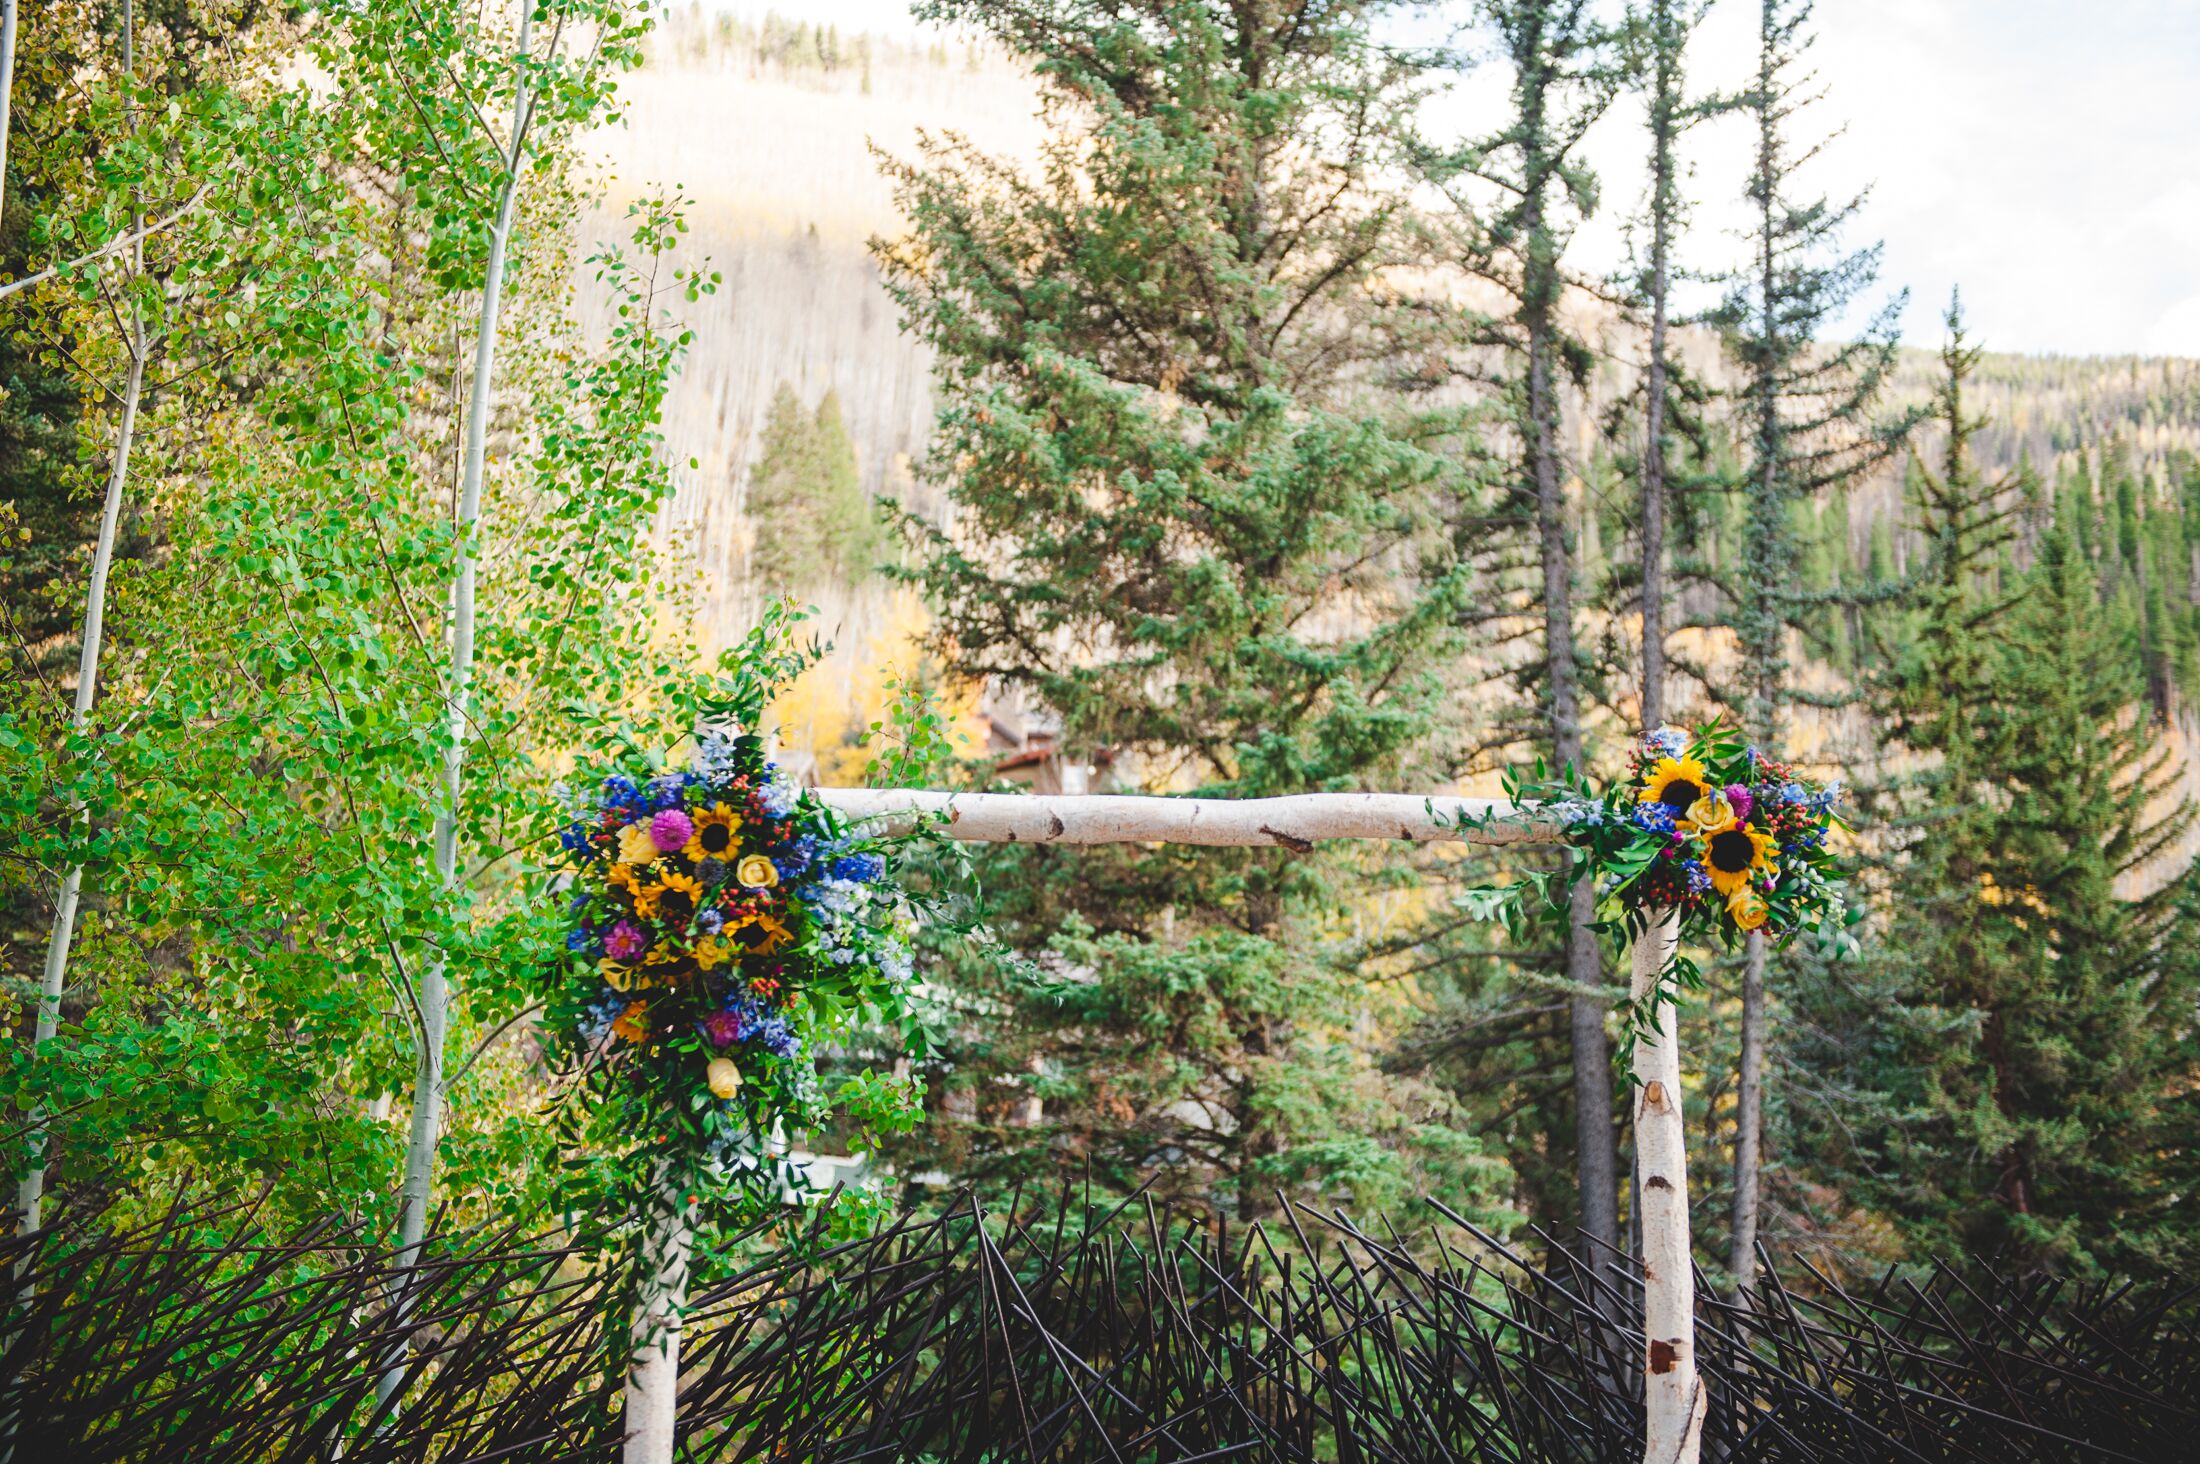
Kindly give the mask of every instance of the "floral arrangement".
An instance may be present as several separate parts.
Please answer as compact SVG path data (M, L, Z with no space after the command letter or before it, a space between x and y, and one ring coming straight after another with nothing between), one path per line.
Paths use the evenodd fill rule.
M1600 896L1636 913L1669 908L1679 913L1684 934L1719 934L1728 946L1757 929L1780 941L1838 918L1844 907L1830 876L1829 830L1838 825L1839 782L1817 787L1801 779L1792 767L1763 755L1731 731L1714 726L1692 734L1668 727L1647 734L1632 751L1627 779L1596 798L1573 792L1557 801L1571 844L1593 857L1602 877Z
M768 1171L776 1124L820 1120L829 1108L816 1065L821 1040L864 1020L897 1025L909 1014L913 907L895 879L894 840L854 834L835 813L767 760L758 737L703 737L689 769L669 772L640 761L598 772L574 795L560 839L571 874L564 961L553 974L549 1021L566 1062L597 1087L631 1099L615 1123L699 1181ZM880 1080L869 1078L852 1097L878 1108Z
M1730 949L1756 930L1782 944L1808 931L1838 949L1854 943L1847 928L1853 919L1835 882L1828 832L1844 825L1836 812L1841 785L1814 786L1785 764L1765 756L1732 730L1714 724L1691 733L1666 727L1647 733L1632 750L1625 779L1599 790L1569 766L1552 778L1539 766L1532 776L1507 776L1510 801L1561 823L1576 858L1568 869L1538 871L1508 886L1462 891L1458 902L1480 916L1502 918L1520 934L1530 923L1570 926L1569 888L1578 877L1596 880L1601 929L1639 938L1657 912L1676 911L1681 939L1653 991L1632 1004L1624 1047L1652 1020L1659 1002L1702 985L1701 972L1684 947L1714 938Z

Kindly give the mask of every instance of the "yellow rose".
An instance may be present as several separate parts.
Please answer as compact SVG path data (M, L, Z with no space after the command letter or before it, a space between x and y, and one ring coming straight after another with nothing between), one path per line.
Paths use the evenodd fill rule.
M707 1068L708 1085L715 1098L730 1099L735 1097L742 1083L742 1079L738 1066L730 1059L722 1056L711 1059Z
M710 971L731 958L732 952L726 941L714 936L707 936L695 942L691 953L698 967L705 971Z
M1732 828L1736 821L1733 808L1721 792L1714 791L1699 799L1689 807L1686 816L1698 835L1707 838Z
M653 863L658 859L660 851L645 824L638 821L620 828L619 836L618 862L638 866L645 866Z
M736 879L741 885L751 888L768 888L776 885L780 880L775 866L768 857L753 854L742 858L736 868Z
M1728 897L1728 909L1738 926L1745 931L1753 931L1763 926L1769 917L1769 906L1761 894L1753 887L1745 884Z

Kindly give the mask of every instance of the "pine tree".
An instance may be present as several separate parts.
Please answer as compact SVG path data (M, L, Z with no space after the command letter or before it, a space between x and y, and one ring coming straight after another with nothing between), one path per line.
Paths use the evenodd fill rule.
M1737 704L1742 724L1757 743L1780 755L1794 680L1789 643L1817 609L1800 576L1795 507L1824 492L1841 490L1897 451L1915 417L1874 420L1895 356L1898 295L1847 343L1825 343L1825 330L1875 279L1879 249L1844 250L1839 237L1863 204L1862 196L1841 203L1798 195L1798 173L1819 148L1795 146L1794 119L1817 98L1802 67L1813 0L1761 0L1758 75L1746 105L1756 127L1758 149L1747 194L1756 212L1752 266L1717 313L1728 353L1743 372L1738 392L1750 431L1744 542L1734 571L1724 578L1741 667L1726 699ZM1766 940L1753 933L1744 964L1730 1268L1738 1289L1747 1290L1754 1273L1760 1207Z
M781 382L768 408L747 505L757 533L750 566L761 586L774 593L802 593L827 583L855 586L870 577L883 546L883 533L870 500L863 494L858 466L837 393L829 389L813 413L805 413L791 386Z
M2144 681L2101 597L2077 536L2082 518L2058 514L2031 573L2011 581L2006 556L2036 491L2019 476L1982 480L1969 459L1979 422L1968 415L1962 390L1977 360L1952 309L1945 381L1934 409L1948 435L1939 471L1917 473L1912 523L1932 555L1917 584L1900 655L1872 689L1887 734L1923 766L1889 794L1887 821L1902 834L1902 853L1889 878L1889 924L1862 974L1812 1012L1803 1030L1817 1035L1798 1057L1853 1096L1811 1132L1824 1166L1855 1198L1885 1209L1923 1249L1968 1251L2089 1269L2161 1265L2181 1243L2163 1206L2161 1165L2190 1148L2192 1124L2177 1122L2173 1096L2192 1081L2193 966L2171 921L2188 891L2177 883L2133 899L2117 886L2143 883L2186 826L2187 813L2165 794L2166 754L2144 712Z
M1382 276L1409 244L1381 175L1407 97L1368 34L1380 4L1319 6L1279 25L1267 8L1161 0L1032 0L1012 6L936 0L926 18L973 24L1013 53L1045 56L1046 113L1063 120L1033 178L951 141L930 145L921 165L889 164L914 233L878 251L906 318L938 354L941 403L932 463L956 508L953 534L908 520L945 665L1058 716L1064 760L1141 787L1253 795L1368 785L1394 776L1426 731L1467 585L1445 534L1457 477L1437 448L1449 416L1422 418L1366 389L1399 364L1413 320ZM1381 1006L1330 929L1351 866L1328 854L1011 850L992 869L996 927L1037 958L1036 975L1003 983L971 968L956 977L966 1017L924 1145L980 1180L1054 1170L1065 1150L1110 1183L1157 1175L1163 1191L1260 1215L1279 1186L1350 1192L1368 1204L1420 1184L1475 1200L1465 1153L1438 1094L1377 1066L1367 1038Z
M1595 208L1596 180L1577 152L1582 137L1609 106L1630 75L1625 31L1606 24L1576 0L1486 0L1479 13L1511 71L1510 111L1500 132L1421 159L1424 173L1447 192L1463 221L1463 263L1468 272L1502 292L1506 307L1497 317L1469 319L1470 342L1499 350L1510 365L1503 388L1517 456L1505 469L1516 511L1531 525L1538 572L1534 601L1542 622L1541 654L1526 671L1540 714L1541 740L1556 763L1585 769L1583 673L1576 621L1576 524L1567 500L1568 469L1560 438L1563 381L1579 385L1593 357L1565 328L1560 309L1570 282L1562 263L1573 229ZM1575 881L1564 973L1574 989L1568 1004L1580 1225L1591 1251L1618 1243L1616 1150L1610 1053L1603 1022L1609 1002L1594 994L1604 983L1592 883Z

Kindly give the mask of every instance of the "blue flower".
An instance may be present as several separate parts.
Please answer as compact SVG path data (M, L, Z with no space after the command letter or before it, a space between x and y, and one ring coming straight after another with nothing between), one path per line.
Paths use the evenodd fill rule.
M783 880L791 881L801 876L810 868L816 853L816 841L813 836L805 834L789 841L770 857Z
M1712 883L1710 875L1700 860L1689 859L1683 865L1690 893L1700 895L1711 889Z
M776 819L788 817L794 810L799 799L799 792L775 764L766 763L762 770L762 780L756 794L756 805L766 818Z
M639 789L629 777L613 774L604 779L600 806L609 809L622 809L633 805L640 797Z
M1777 795L1781 801L1789 803L1806 803L1810 797L1808 790L1801 783L1792 781L1782 785L1777 791Z
M628 1006L628 997L607 988L583 1012L576 1027L583 1040L592 1043L600 1041L609 1033L612 1025Z
M745 994L731 997L722 1008L722 1015L706 1019L706 1031L712 1025L737 1028L733 1041L753 1042L775 1055L784 1058L792 1057L800 1050L801 1042L786 1019L755 998Z
M721 731L711 731L703 734L698 740L692 762L695 772L706 780L717 781L729 777L735 770L733 740Z
M596 930L584 921L569 932L566 941L568 951L592 957L600 954L601 944Z
M583 861L593 862L600 858L601 852L592 840L590 826L583 822L575 822L560 831L560 843L565 852Z
M1635 823L1644 829L1656 833L1671 834L1677 831L1675 816L1673 810L1662 803L1647 803L1639 806L1635 816Z
M703 910L696 918L697 927L704 933L715 935L723 929L723 913L715 908Z
M855 853L835 857L828 866L829 877L835 880L842 880L860 884L869 883L879 878L884 873L884 860L874 853Z
M686 790L690 785L693 775L682 773L661 775L651 781L648 794L648 808L653 812L682 807Z

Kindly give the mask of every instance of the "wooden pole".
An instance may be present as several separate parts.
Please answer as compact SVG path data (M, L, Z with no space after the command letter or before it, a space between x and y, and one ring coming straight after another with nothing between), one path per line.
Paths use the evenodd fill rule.
M1641 1218L1644 1288L1646 1464L1697 1464L1707 1401L1693 1355L1693 1275L1676 1005L1669 998L1657 1002L1649 1030L1640 1033L1634 1051L1637 1207ZM1678 919L1670 909L1657 917L1632 948L1631 992L1637 1003L1649 994L1674 953Z

